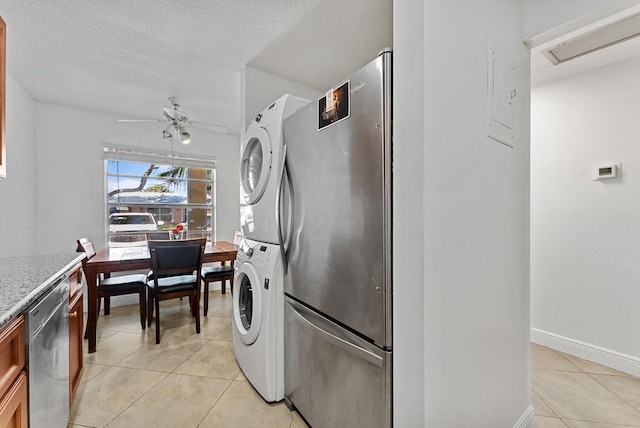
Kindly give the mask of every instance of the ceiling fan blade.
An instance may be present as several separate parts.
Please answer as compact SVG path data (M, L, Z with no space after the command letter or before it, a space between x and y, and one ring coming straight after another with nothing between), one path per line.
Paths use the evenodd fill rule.
M175 108L173 109L163 107L164 115L167 120L180 120L183 115L180 111Z
M119 119L116 121L121 122L161 122L166 120L164 119Z
M191 126L193 127L220 133L227 134L228 132L228 128L224 127L224 126L201 122L193 121L187 121L186 123Z
M193 121L189 120L186 114L180 110L179 105L175 96L173 96L168 98L172 105L172 108L162 107L163 118L159 119L119 119L118 122L168 122L168 128L163 132L169 132L170 127L172 126L177 130L183 130L185 125L190 126L194 128L198 128L224 134L227 134L229 131L227 127L210 123Z

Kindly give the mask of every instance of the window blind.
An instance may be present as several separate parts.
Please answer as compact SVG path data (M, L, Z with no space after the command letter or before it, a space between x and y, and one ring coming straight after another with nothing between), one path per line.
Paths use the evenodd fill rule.
M164 165L177 165L186 167L215 169L216 161L216 157L209 155L190 155L173 152L173 153L156 152L144 151L138 148L125 146L105 145L103 156L105 160L113 160L148 163L154 163Z

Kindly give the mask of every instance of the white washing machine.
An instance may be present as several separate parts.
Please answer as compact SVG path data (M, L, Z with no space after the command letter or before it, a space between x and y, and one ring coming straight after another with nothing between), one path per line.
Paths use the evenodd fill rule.
M236 359L248 380L267 402L275 402L284 399L284 320L283 269L278 245L258 242L245 239L240 246L236 260L233 299L233 340Z
M241 222L244 236L251 239L274 244L278 244L278 236L276 218L276 196L283 166L282 160L283 154L282 121L307 104L310 100L286 94L279 98L257 115L248 128L241 148L242 152L240 171L241 192L245 205L241 207Z

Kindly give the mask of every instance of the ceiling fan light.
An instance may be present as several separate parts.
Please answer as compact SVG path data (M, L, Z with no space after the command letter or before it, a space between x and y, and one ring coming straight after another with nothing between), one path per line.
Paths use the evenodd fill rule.
M171 142L173 138L172 133L166 129L164 130L163 131L162 136L163 140L168 141L166 142Z
M183 127L177 127L176 130L177 130L180 137L182 143L185 144L189 144L191 141L191 137L189 132Z

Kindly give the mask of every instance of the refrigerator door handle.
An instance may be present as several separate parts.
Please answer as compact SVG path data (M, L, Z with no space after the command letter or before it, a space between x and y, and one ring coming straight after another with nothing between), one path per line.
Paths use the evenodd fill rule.
M287 236L286 237L286 241L284 247L286 256L288 261L288 254L291 244L291 239L293 235L294 197L293 184L290 178L289 168L286 156L283 162L284 165L283 188L285 183L286 183L288 191L289 200L288 209L288 217L286 227Z
M301 307L298 305L294 305L290 303L293 311L298 320L320 334L323 339L368 362L375 365L381 369L384 365L384 359L377 355L371 352L345 340L332 334L329 332L321 328L307 318L298 309Z
M285 143L283 146L283 153L281 163L281 170L278 179L276 198L276 219L278 236L278 240L283 266L284 274L287 274L288 262L283 233L282 228L282 218L281 207L282 195L284 184L284 177L286 170L286 153L287 147ZM291 219L291 208L289 208L289 214L288 218Z

